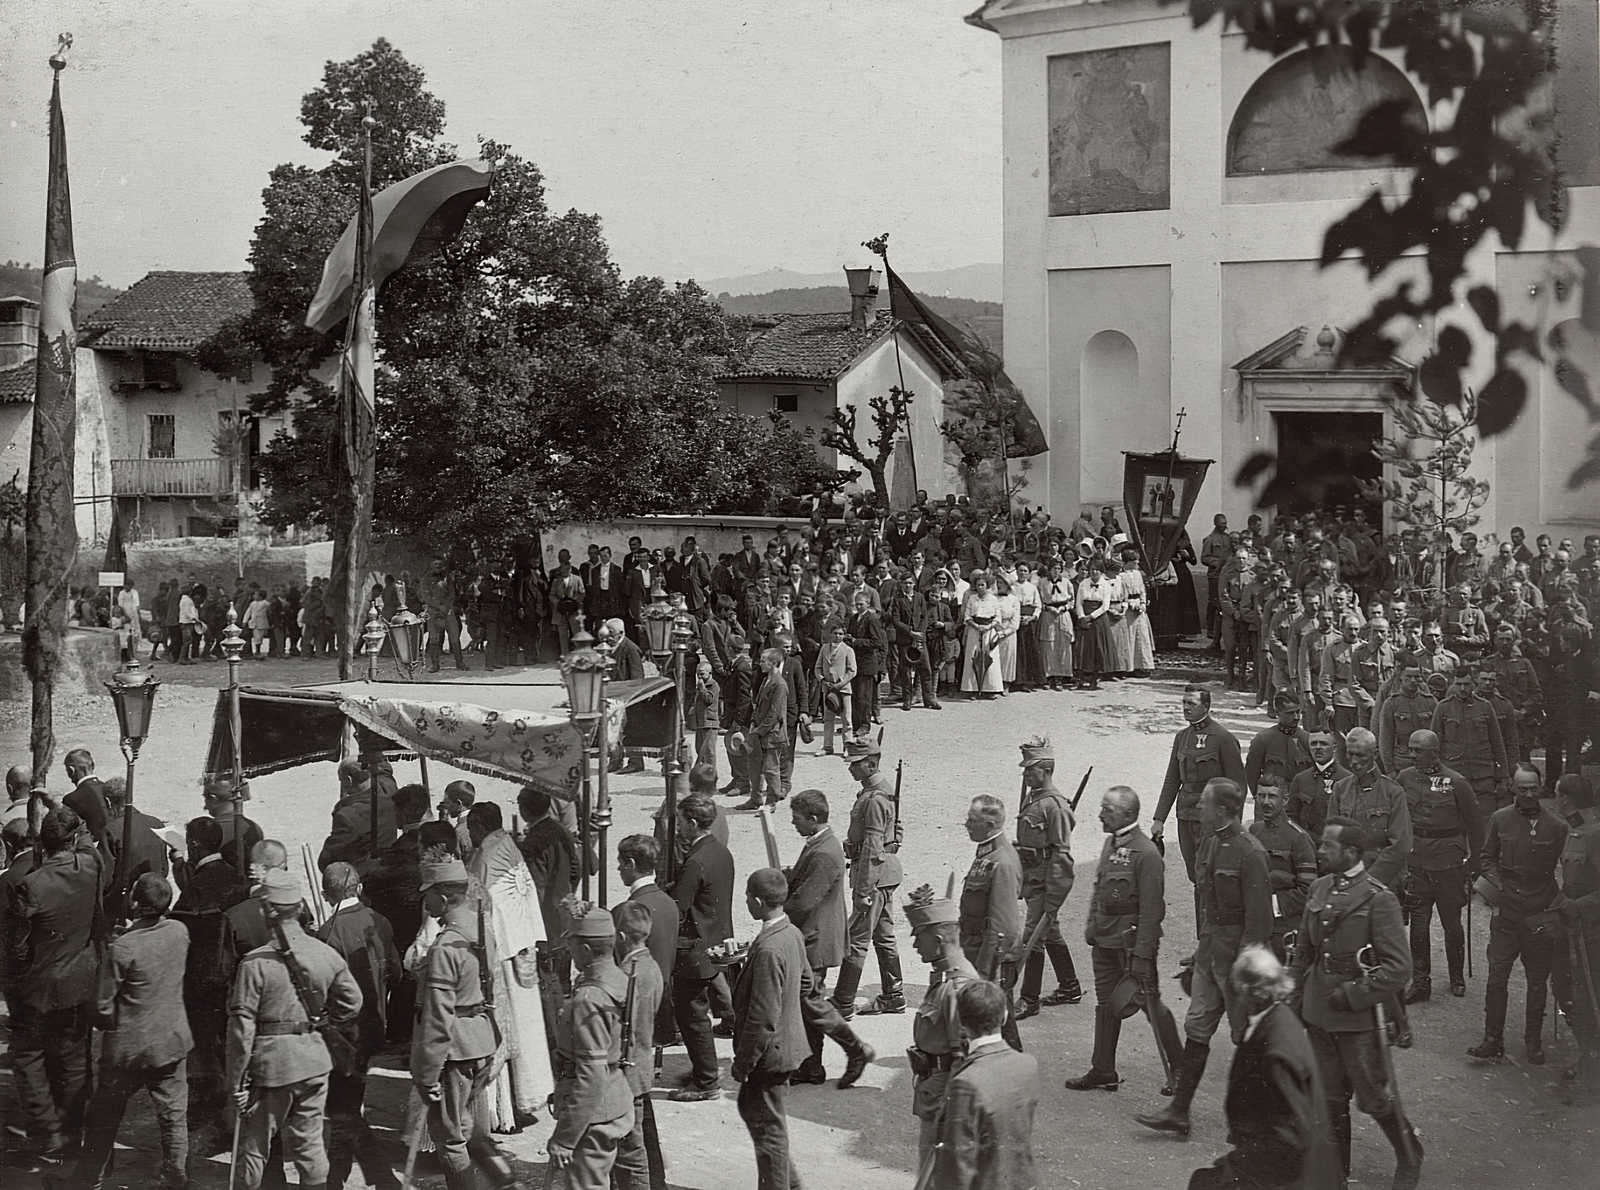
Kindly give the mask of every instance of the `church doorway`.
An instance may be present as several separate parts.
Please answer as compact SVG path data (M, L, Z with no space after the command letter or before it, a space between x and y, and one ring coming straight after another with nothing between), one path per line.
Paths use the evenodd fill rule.
M1382 476L1382 465L1372 453L1372 442L1383 435L1383 415L1379 412L1273 412L1277 433L1278 475L1293 478L1292 491L1277 505L1277 515L1302 515L1313 510L1325 515L1346 515L1358 507L1365 510L1369 524L1384 524L1382 503L1362 496L1359 481L1374 481Z

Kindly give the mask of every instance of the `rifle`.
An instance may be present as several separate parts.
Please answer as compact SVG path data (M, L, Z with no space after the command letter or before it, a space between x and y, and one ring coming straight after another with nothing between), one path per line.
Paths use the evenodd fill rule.
M235 1111L230 1152L230 1165L228 1181L228 1190L235 1190L237 1174L240 1162L240 1144L243 1118L247 1111ZM250 1087L249 1072L249 1064L247 1059L238 1089L247 1093Z
M771 815L771 807L764 802L758 810L758 815L762 830L768 866L782 870L782 866Z
M643 1097L643 1130L651 1190L668 1190L664 1157L652 1099L648 1091ZM654 1066L658 1082L663 1064L663 1048L659 1045L655 1049Z
M903 759L897 762L896 779L893 800L896 828L898 831L900 820L901 796L901 789L903 778Z
M470 947L478 961L480 987L484 1005L496 1038L497 1049L502 1041L500 1029L494 1011L495 1007L493 977L489 964L484 906L480 900L476 907L477 935L476 942Z
M1095 767L1091 765L1084 775L1069 805L1069 809L1075 813L1080 802L1084 794L1091 775Z
M365 1076L365 1066L357 1054L355 1045L346 1033L327 1017L325 998L315 988L292 950L282 920L273 920L270 925L277 944L277 952L282 960L294 991L314 1030L322 1037L334 1066L339 1073L350 1077Z
M634 1040L633 1018L636 996L637 963L639 959L636 955L634 963L629 972L621 1025L621 1050L619 1062L620 1067L627 1069L635 1065L632 1055Z
M1468 978L1474 978L1472 955L1473 955L1472 928L1472 907L1475 891L1470 876L1465 879L1467 883L1466 912L1466 952L1467 974ZM1596 1019L1600 1019L1599 1014Z

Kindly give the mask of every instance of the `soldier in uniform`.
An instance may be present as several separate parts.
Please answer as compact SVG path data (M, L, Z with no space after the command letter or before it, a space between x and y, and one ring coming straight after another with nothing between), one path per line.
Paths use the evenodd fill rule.
M962 885L959 907L961 951L980 977L993 980L997 973L1000 959L1023 933L1022 919L1018 909L1024 878L1020 859L1004 832L1005 810L999 798L980 794L971 801L964 825L971 840L978 845L971 865Z
M1556 790L1570 827L1562 860L1563 899L1561 912L1571 952L1573 1027L1580 1051L1576 1075L1590 1093L1600 1089L1600 818L1592 785L1586 777L1568 773L1559 779Z
M634 1092L621 1065L623 1024L629 981L614 961L615 923L607 910L571 897L564 905L569 923L564 935L577 971L572 993L556 1020L557 1067L556 1124L547 1148L550 1161L564 1175L560 1184L567 1190L603 1190L608 1186L620 1143L632 1132L635 1120Z
M1318 856L1326 873L1314 883L1308 897L1294 964L1300 989L1300 1012L1319 1065L1345 1178L1349 1177L1351 1136L1350 1099L1377 1122L1397 1154L1394 1190L1414 1190L1420 1178L1424 1150L1398 1104L1393 1069L1373 1008L1395 997L1410 977L1411 961L1398 899L1368 871L1363 858L1372 848L1364 827L1354 820L1333 815L1325 823ZM1371 948L1366 970L1361 956Z
M1041 1007L1079 1003L1083 996L1069 947L1060 930L1058 915L1074 881L1074 866L1069 845L1073 819L1064 797L1053 785L1055 760L1049 739L1038 737L1022 745L1023 791L1016 824L1016 850L1023 867L1022 895L1028 906L1021 936L1012 941L1005 961L1023 965L1017 1020L1037 1015ZM1058 982L1050 996L1041 997L1044 964L1047 954Z
M1470 873L1477 870L1483 835L1483 824L1471 785L1460 775L1439 762L1440 741L1431 730L1417 730L1408 740L1408 752L1415 757L1415 764L1400 771L1394 779L1405 791L1414 840L1408 864L1405 889L1414 977L1405 998L1407 1005L1431 998L1431 921L1436 905L1444 936L1451 995L1465 996L1464 967L1466 939L1461 917L1470 893Z
M1201 792L1209 781L1217 777L1225 777L1243 787L1246 779L1237 739L1225 728L1211 719L1211 694L1205 687L1191 684L1184 689L1182 712L1188 724L1176 734L1162 790L1155 810L1151 833L1152 842L1159 842L1163 836L1166 819L1176 804L1179 843L1188 877L1194 882Z
M1543 693L1534 664L1518 650L1518 630L1508 623L1501 623L1494 631L1495 653L1485 661L1485 667L1496 674L1498 691L1512 704L1518 725L1519 756L1514 758L1508 754L1508 762L1530 758L1532 745L1542 719Z
M1486 666L1477 666L1475 670L1475 692L1477 697L1490 705L1501 734L1508 765L1521 758L1522 747L1516 709L1512 702L1500 693L1498 687L1498 675Z
M1106 837L1096 872L1084 938L1091 948L1097 1005L1091 1069L1081 1077L1065 1080L1067 1089L1116 1091L1121 1081L1116 1069L1116 1053L1123 1018L1112 1005L1113 992L1125 978L1136 982L1153 1020L1157 1022L1158 1043L1165 1049L1165 1064L1176 1071L1184 1052L1172 1014L1159 999L1157 955L1164 917L1164 858L1138 826L1140 805L1137 793L1127 786L1113 786L1103 795L1099 818Z
M1031 1143L1034 1116L1039 1097L1037 1060L1008 1047L999 1035L1006 1013L1004 992L990 981L972 980L955 997L959 1022L968 1039L965 1055L953 1066L938 1135L930 1184L944 1190L980 1190L1036 1186Z
M865 1014L905 1012L900 958L896 946L893 918L893 896L902 879L902 866L897 854L902 836L890 783L879 770L881 747L874 739L847 742L843 753L851 776L861 784L851 811L845 850L850 863L851 911L846 930L846 951L832 997L838 1012L848 1021L857 1011L856 998L869 942L876 953L882 985L880 995L861 1009Z
M1327 806L1327 815L1350 818L1361 823L1372 853L1364 859L1375 879L1393 891L1401 886L1413 843L1408 804L1403 788L1379 771L1377 739L1365 728L1352 728L1346 738L1346 749L1351 775L1337 782Z
M1407 664L1400 672L1399 687L1381 701L1374 730L1379 739L1380 755L1383 771L1396 774L1416 762L1409 745L1412 734L1419 730L1431 730L1432 716L1438 702L1423 683L1421 668Z
M475 1163L493 1187L502 1188L515 1184L510 1164L491 1135L489 1104L483 1095L493 1078L494 1056L501 1038L493 1013L491 974L498 960L487 928L480 938L480 911L469 901L467 868L456 858L422 865L421 874L424 911L442 924L419 980L416 1020L410 1058L410 1075L425 1106L429 1130L444 1166L447 1190L473 1190Z
M1241 825L1244 795L1240 785L1223 777L1208 781L1201 798L1201 828L1205 833L1197 866L1196 902L1198 943L1193 962L1192 996L1185 1022L1186 1042L1182 1064L1176 1073L1172 1103L1158 1113L1134 1117L1146 1127L1187 1137L1190 1130L1189 1109L1209 1058L1211 1039L1225 1012L1236 1044L1242 1039L1247 1022L1245 1010L1230 982L1231 968L1243 946L1268 944L1273 926L1267 855L1261 843Z
M1290 819L1304 828L1315 840L1320 838L1321 828L1334 787L1341 780L1351 775L1350 771L1339 763L1334 736L1329 729L1309 732L1309 744L1313 762L1312 767L1296 775L1289 783L1287 812Z
M1560 908L1563 895L1555 880L1570 829L1565 820L1539 804L1543 777L1529 762L1519 762L1512 779L1514 803L1491 816L1480 860L1481 871L1493 881L1498 876L1498 899L1490 923L1484 1040L1466 1052L1476 1059L1498 1059L1504 1056L1503 1035L1512 967L1520 957L1526 977L1525 1042L1529 1062L1543 1065L1542 1032L1549 980L1555 963L1557 944L1563 945Z
M1493 707L1476 694L1476 668L1462 666L1451 675L1450 694L1436 707L1430 728L1441 740L1443 762L1470 782L1478 798L1485 821L1498 809L1509 805L1507 753Z
M1309 734L1301 725L1302 711L1299 699L1291 692L1280 692L1273 698L1277 724L1262 730L1252 739L1245 759L1245 773L1248 790L1253 794L1264 774L1280 775L1285 790L1292 779L1301 772L1313 766Z
M1273 914L1271 946L1280 963L1287 963L1287 934L1299 928L1307 892L1317 876L1316 847L1309 833L1286 815L1287 791L1285 780L1276 773L1263 776L1255 791L1255 819L1248 828L1266 850Z
M240 1150L240 1184L247 1190L260 1188L271 1139L281 1133L285 1157L297 1166L302 1187L326 1187L329 1165L323 1138L324 1110L332 1062L326 1043L310 1016L314 1007L335 1027L353 1022L363 1006L362 992L344 961L333 948L305 934L299 922L304 893L294 876L275 867L264 872L256 891L274 934L273 940L248 952L240 963L230 999L226 1055L226 1083L238 1112L245 1113ZM308 1007L302 990L314 1000Z
M654 1080L653 1056L656 1020L665 994L665 976L649 947L654 915L650 906L642 901L629 899L611 910L617 935L618 967L629 983L624 1005L632 1004L627 1044L618 1059L633 1096L632 1130L619 1142L612 1177L618 1190L647 1190L650 1184L649 1161L645 1138L645 1099Z
M955 903L934 897L932 887L924 885L907 896L905 907L917 955L932 968L927 991L913 1019L912 1044L907 1051L914 1080L912 1109L919 1122L919 1169L935 1145L950 1071L961 1056L963 1041L955 1001L962 987L981 976L964 952L961 939L967 928Z

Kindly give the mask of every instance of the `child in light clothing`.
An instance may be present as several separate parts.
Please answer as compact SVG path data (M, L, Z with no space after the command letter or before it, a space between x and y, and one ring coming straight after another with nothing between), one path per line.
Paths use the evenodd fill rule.
M821 693L824 754L832 754L835 722L839 723L843 732L848 732L851 719L851 685L857 674L857 661L853 648L845 642L845 626L836 620L829 628L827 641L821 646L816 663L815 673ZM841 709L837 713L830 704L830 695L837 695Z

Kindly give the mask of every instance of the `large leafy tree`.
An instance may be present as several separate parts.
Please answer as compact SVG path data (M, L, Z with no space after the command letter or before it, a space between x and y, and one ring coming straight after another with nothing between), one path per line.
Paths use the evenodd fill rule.
M483 140L478 154L498 167L490 197L473 211L457 239L434 257L390 277L378 297L378 447L375 527L492 550L547 520L593 518L640 511L728 511L777 498L744 485L758 460L782 452L789 482L808 485L824 478L813 464L789 456L810 445L763 419L735 418L719 406L715 367L738 348L736 330L699 286L620 277L593 214L549 211L540 169L499 142ZM270 494L261 513L273 525L324 523L333 504L336 474L328 454L335 402L326 382L338 341L302 326L326 253L355 211L365 104L378 122L372 143L374 189L458 155L442 138L444 106L425 90L423 73L382 40L354 60L326 65L322 82L300 105L307 143L334 156L321 170L282 165L271 174L251 254L254 311L224 329L203 349L202 362L221 371L254 356L273 365L272 381L252 402L259 414L292 410L295 433L276 436L260 463Z

